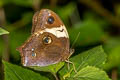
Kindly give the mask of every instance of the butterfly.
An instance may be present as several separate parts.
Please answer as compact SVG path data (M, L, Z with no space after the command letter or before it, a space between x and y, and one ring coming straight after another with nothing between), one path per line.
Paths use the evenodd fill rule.
M42 9L34 14L32 24L31 36L28 39L23 45L16 49L20 52L22 64L25 66L47 66L53 64L55 64L59 62L68 60L71 55L72 55L73 51L73 49L70 49L70 44L69 37L68 33L64 24L57 14L54 12L48 9Z

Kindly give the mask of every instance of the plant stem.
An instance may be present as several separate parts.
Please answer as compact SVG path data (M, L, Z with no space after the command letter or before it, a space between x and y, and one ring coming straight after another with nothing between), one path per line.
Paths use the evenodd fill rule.
M58 74L53 73L54 76L56 80L59 80L58 76L56 75Z
M9 61L9 39L8 35L3 35L2 37L4 45L4 48L2 52L2 59L6 60L4 61ZM2 27L6 27L4 26L6 23L6 21L4 8L0 7L0 16L1 14L0 19L0 26ZM4 72L3 67L3 63L2 65L2 70L1 68L2 72L3 72ZM4 74L2 73L2 79L4 79L4 76L3 78Z
M117 77L118 77L117 73L117 69L116 68L112 70L112 75L111 76L112 80L118 80Z

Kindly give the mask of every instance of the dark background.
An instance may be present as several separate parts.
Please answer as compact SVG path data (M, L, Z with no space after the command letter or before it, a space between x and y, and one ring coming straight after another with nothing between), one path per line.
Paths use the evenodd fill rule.
M47 8L52 10L58 14L66 26L68 30L70 38L71 44L72 45L78 34L80 31L80 35L74 46L74 47L76 51L74 55L73 56L91 48L99 45L103 45L103 47L108 56L108 58L104 67L108 74L112 79L113 80L120 80L120 30L120 1L118 0L0 0L0 26L10 32L10 33L11 34L7 35L0 36L0 59L3 59L12 63L19 65L21 65L20 60L20 56L19 52L16 51L16 48L20 46L30 35L32 24L32 17L35 12L38 11L43 8ZM0 76L3 80L3 70L2 61L0 64Z

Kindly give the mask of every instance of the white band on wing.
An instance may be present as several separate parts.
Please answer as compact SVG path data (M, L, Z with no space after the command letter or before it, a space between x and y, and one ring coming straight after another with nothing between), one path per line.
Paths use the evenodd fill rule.
M45 33L43 32L48 32L54 35L58 38L63 37L69 38L68 32L67 31L64 25L59 26L61 27L56 27L48 29L47 28L41 31L36 32L35 34L38 36L41 34Z

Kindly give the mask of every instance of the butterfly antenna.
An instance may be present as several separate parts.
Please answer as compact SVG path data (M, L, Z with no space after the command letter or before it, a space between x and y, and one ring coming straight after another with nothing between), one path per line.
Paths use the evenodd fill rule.
M75 45L75 44L77 41L80 35L80 32L79 32L74 41L71 47L72 50L73 48Z

